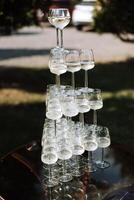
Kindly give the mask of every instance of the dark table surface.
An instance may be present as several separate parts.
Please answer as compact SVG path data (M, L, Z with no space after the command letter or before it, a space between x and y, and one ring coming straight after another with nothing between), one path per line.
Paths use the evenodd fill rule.
M74 192L76 194L73 200L84 200L85 195L93 189L92 187L95 185L98 191L104 199L113 200L112 196L116 193L123 195L129 191L134 194L134 153L129 151L123 147L118 145L113 145L109 148L107 150L105 154L105 158L111 163L111 167L104 170L99 170L93 173L86 173L79 179L75 179L69 183L58 186L53 189L47 189L44 185L42 188L41 179L42 164L40 159L41 149L40 144L37 142L22 146L10 153L1 160L0 165L0 200L3 198L5 200L39 200L56 199L56 194L58 197L58 192L60 187L65 187L65 192L69 193L69 190ZM101 152L98 150L94 154L94 156L97 160L100 156ZM82 190L77 190L80 184L84 191L84 194L80 194ZM129 195L129 200L134 200L134 196L130 197ZM69 195L65 198L60 199L71 199Z

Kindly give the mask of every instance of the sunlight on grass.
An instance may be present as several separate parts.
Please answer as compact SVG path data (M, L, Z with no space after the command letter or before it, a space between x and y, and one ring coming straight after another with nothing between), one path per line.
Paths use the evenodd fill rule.
M30 93L22 90L12 89L0 89L0 105L17 105L23 103L23 104L27 103L26 104L30 103L43 102L45 101L45 95L40 94L36 93Z
M132 100L134 99L134 90L120 90L122 91L112 92L103 92L103 94L102 95L104 100L113 98L117 99L121 99L126 98Z

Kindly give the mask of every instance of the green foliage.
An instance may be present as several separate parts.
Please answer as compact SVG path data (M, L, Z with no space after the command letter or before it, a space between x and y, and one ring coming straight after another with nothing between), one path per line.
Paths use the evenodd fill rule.
M122 1L116 0L98 0L97 3L94 20L95 22L95 29L101 32L113 32L118 34L125 33L134 33L134 1L132 0L120 0Z
M72 0L71 3L73 5L74 5L81 2L81 0Z
M9 27L9 26L13 28L11 29L15 29L19 28L24 25L29 25L33 23L34 23L35 17L35 10L36 0L0 0L0 26Z

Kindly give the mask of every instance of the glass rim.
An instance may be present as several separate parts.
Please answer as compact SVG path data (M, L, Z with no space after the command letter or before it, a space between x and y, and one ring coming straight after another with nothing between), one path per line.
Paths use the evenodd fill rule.
M81 91L79 92L87 93L95 91L94 90L94 88L90 88L86 87L88 88L84 87L77 87L74 89Z
M95 131L99 132L103 130L106 130L108 133L109 135L109 128L105 126L100 125L96 125L95 127Z
M90 92L92 93L96 92L97 94L97 92L101 93L102 92L101 89L97 88L91 88L94 90Z
M71 51L71 53L75 53L75 52L79 53L81 51L78 49L70 49L68 50L67 48L66 54L69 54Z
M91 48L83 48L79 50L82 51L92 51L93 53L93 49Z
M54 10L65 10L69 11L69 9L67 8L50 8L49 11Z

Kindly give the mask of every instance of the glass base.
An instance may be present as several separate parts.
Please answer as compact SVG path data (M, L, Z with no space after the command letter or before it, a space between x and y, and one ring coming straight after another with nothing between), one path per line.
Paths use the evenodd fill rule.
M57 179L53 178L52 179L44 181L44 184L48 187L53 187L58 185L59 183Z
M101 162L103 161L97 161L96 164L97 168L102 169L104 169L110 167L110 163L106 161Z
M95 162L88 162L88 168L89 172L92 172L90 173L97 171L98 169Z
M97 169L97 168L95 164L91 164L93 165L89 165L89 171L92 173L98 170Z
M74 170L72 173L73 176L75 177L79 177L83 175L83 173L79 170Z
M101 200L102 199L100 194L96 186L92 184L89 184L88 187L87 199Z
M59 179L60 182L64 182L64 183L68 182L72 180L72 175L68 173L66 173L66 174L61 176Z

